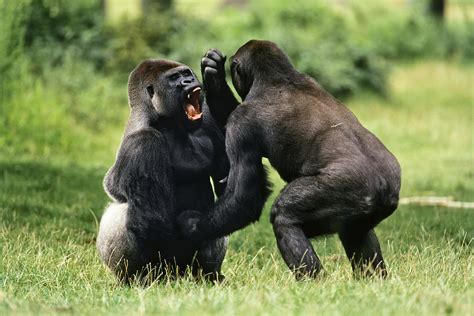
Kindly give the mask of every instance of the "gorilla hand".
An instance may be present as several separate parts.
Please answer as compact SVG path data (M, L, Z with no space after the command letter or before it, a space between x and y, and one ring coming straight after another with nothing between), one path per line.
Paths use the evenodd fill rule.
M212 90L217 91L222 88L226 84L225 77L225 65L226 57L219 50L215 49L210 49L204 56L201 61L201 69L204 86L206 91Z
M178 217L177 222L178 220L178 225L182 235L191 240L195 243L199 243L202 241L203 233L200 228L202 221L203 213L193 210L186 210L181 213Z

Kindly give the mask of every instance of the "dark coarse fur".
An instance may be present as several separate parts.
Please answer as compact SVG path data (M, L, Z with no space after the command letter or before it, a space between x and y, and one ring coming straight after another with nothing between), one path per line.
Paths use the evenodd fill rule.
M258 219L268 194L266 177L261 161L261 157L266 157L284 180L288 183L274 202L271 213L271 220L279 249L285 261L298 277L318 274L322 266L308 238L325 234L338 233L355 272L362 272L367 275L375 272L383 277L387 274L379 244L373 228L397 208L400 186L400 167L396 159L374 135L362 126L353 113L329 94L313 79L297 71L292 65L285 53L272 42L252 40L241 47L231 59L232 82L243 101L233 112L228 119L226 131L226 149L231 165L226 192L216 203L214 210L202 218L191 212L182 213L179 220L184 232L193 239L222 237Z
M220 276L221 266L227 247L225 238L208 239L198 246L182 237L175 223L179 214L188 209L203 215L213 208L214 196L210 182L212 176L216 194L220 195L226 185L218 182L227 176L229 165L225 152L223 133L210 114L202 95L199 96L203 114L202 120L190 121L184 111L185 98L192 90L200 87L200 83L189 67L175 62L163 60L146 60L136 67L130 75L128 88L131 113L115 162L106 175L104 181L105 190L114 201L108 207L101 221L97 243L100 257L119 279L128 283L134 278L140 281L150 281L170 271L171 275L181 275L188 267L195 273L203 273L212 279Z

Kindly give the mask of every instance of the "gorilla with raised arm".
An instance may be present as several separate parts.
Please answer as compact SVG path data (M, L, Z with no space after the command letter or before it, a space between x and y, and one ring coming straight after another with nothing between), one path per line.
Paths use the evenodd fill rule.
M283 51L272 42L252 40L241 47L231 59L231 73L234 86L243 101L237 108L232 101L220 104L236 108L228 118L226 126L226 148L230 163L226 192L217 200L212 212L203 215L192 211L183 212L179 218L182 232L194 240L202 240L227 235L258 219L268 194L266 174L260 158L267 157L272 165L287 183L273 204L270 218L280 251L286 263L298 278L317 275L323 267L308 238L337 232L355 272L367 275L377 274L383 277L387 274L379 243L373 228L397 208L400 186L400 167L396 159L374 135L362 126L353 113L324 90L314 79L297 71ZM206 56L203 65L212 69L207 72L219 84L209 85L209 93L227 98L228 92L224 78L223 57L214 52ZM215 112L224 110L210 108Z
M227 245L225 238L213 238L205 241L198 246L182 237L176 224L176 219L181 212L189 209L204 215L214 206L214 195L209 179L213 178L215 194L220 195L224 190L225 182L218 182L227 176L229 166L225 151L222 129L213 119L201 92L201 85L189 66L166 60L146 60L137 66L129 76L128 91L131 112L115 162L105 176L104 185L106 191L113 201L107 208L101 220L97 243L100 257L119 279L127 283L134 279L147 282L163 275L166 269L173 276L180 275L189 267L194 274L202 274L213 280L221 278L220 271Z

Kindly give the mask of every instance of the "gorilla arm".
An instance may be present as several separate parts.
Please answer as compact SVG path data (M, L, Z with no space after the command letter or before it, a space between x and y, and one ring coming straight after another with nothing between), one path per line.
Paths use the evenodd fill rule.
M201 69L204 87L206 94L206 99L214 119L222 130L224 128L230 114L239 104L232 91L226 81L225 66L226 57L217 49L210 49L201 60Z
M240 229L259 219L263 206L271 191L267 179L266 171L261 161L262 156L257 139L252 128L246 128L242 122L230 122L226 136L226 146L230 164L230 170L224 194L217 200L213 210L203 217L198 212L188 211L181 213L178 220L182 233L189 238L198 242L204 240L222 237Z
M176 230L169 224L174 222L173 215L174 209L173 186L168 146L163 135L155 129L146 128L128 135L123 140L115 164L108 172L104 182L106 190L114 197L119 197L118 202L126 202L128 206L126 228L134 232L139 236L146 239L167 240L176 236Z

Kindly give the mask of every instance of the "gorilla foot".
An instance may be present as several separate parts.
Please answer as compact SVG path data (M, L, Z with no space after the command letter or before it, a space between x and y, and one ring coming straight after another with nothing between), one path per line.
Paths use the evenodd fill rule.
M213 285L222 284L225 282L225 276L219 272L207 272L207 273L199 269L198 273L196 273L194 277L196 281L201 282L205 282L213 284Z
M311 268L304 266L299 266L301 267L294 268L290 268L295 277L296 280L298 281L313 280L322 278L326 273L322 268L322 266L315 267Z

